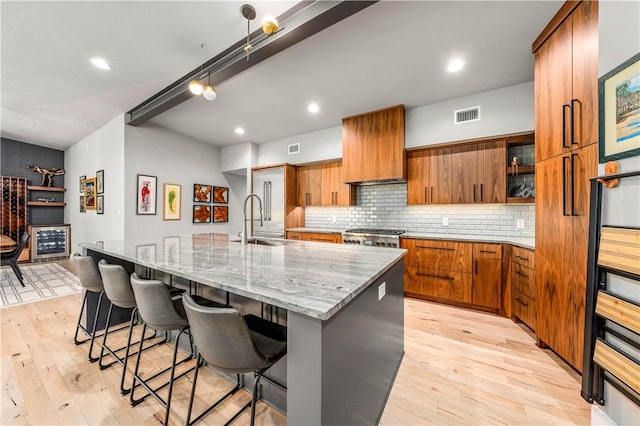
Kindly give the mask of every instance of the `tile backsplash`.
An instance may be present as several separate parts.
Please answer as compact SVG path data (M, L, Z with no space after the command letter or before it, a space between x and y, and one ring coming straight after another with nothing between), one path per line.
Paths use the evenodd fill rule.
M390 185L357 186L357 206L347 207L305 207L305 226L309 228L355 228L360 227L407 230L411 232L502 236L525 238L534 238L535 222L535 206L519 204L430 205L420 206L410 206L406 205L407 195L407 184L388 184ZM517 219L524 219L524 228L517 229ZM448 226L442 226L445 218L448 222Z

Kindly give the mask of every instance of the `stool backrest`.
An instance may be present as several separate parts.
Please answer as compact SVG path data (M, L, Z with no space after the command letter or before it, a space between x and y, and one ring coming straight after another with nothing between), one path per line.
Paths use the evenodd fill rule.
M99 261L98 266L103 283L105 292L109 300L115 305L122 308L132 308L136 307L136 300L129 280L129 276L122 265L109 264L103 259Z
M238 373L257 371L269 365L255 348L250 332L240 313L233 308L225 308L207 307L197 304L191 296L184 294L183 302L190 326L192 335L195 343L201 356L216 369L227 372Z
M139 313L143 321L150 327L154 329L163 331L168 330L177 330L187 326L189 322L178 313L168 290L162 281L142 279L134 272L130 279L137 305ZM179 299L175 303L181 303Z
M104 288L101 276L95 261L92 257L87 256L83 256L77 253L71 255L71 259L76 268L76 271L81 284L85 288L90 291L99 293L103 291Z

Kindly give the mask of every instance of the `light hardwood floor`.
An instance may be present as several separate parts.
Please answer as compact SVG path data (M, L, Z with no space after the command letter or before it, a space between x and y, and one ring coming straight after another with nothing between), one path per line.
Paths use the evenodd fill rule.
M381 425L479 424L590 424L590 407L580 396L580 378L550 351L538 349L524 326L496 316L412 299L405 299L405 355L381 421ZM164 410L151 398L134 408L119 394L120 365L101 371L98 366L87 361L88 344L77 346L73 345L73 333L81 301L80 294L1 309L1 376L2 384L0 424L30 424L34 425L71 424L159 424ZM197 412L232 386L230 382L213 372L203 369L195 406ZM171 424L183 424L191 384L192 373L175 384ZM203 425L222 424L250 395L241 391L202 421ZM259 402L256 425L285 425L287 417ZM160 369L170 358L170 345L162 345L145 356L147 370ZM250 423L246 412L235 424L242 425Z

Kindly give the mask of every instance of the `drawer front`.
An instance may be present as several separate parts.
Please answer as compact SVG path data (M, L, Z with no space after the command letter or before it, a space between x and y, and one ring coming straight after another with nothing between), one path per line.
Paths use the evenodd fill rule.
M516 290L512 290L512 306L513 314L535 331L536 321L536 314L535 301L527 296Z
M302 240L307 241L327 242L334 243L341 243L342 241L341 235L337 234L313 233L302 233Z
M405 291L416 294L440 298L469 303L472 301L472 278L471 274L456 272L448 272L425 268L406 267Z
M535 252L531 250L526 249L519 247L513 247L512 256L512 261L520 265L535 269Z
M473 243L473 258L476 259L480 258L493 259L502 259L502 245L498 244L485 244Z
M447 271L471 273L472 269L471 254L472 256L472 244L467 243L431 240L401 239L401 247L407 249L408 253L405 259L405 265Z
M302 234L301 232L287 231L286 234L286 239L297 240L301 240L302 238Z
M534 299L536 298L535 275L534 270L520 265L514 262L512 262L511 280L512 288L522 293L530 298Z

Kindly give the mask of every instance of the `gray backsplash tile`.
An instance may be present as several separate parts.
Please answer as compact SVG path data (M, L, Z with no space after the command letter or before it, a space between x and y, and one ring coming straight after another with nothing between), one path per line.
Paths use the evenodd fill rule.
M502 236L526 238L534 238L535 226L535 206L518 204L433 205L421 206L406 206L407 194L406 183L357 187L357 206L349 207L305 207L305 223L308 228L339 228L374 227L386 229L405 229L413 232ZM516 228L517 219L524 219L525 226L522 230ZM442 225L443 218L448 218L448 227Z

